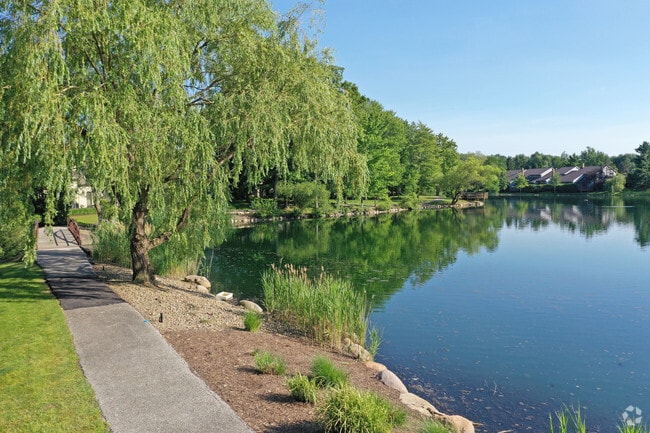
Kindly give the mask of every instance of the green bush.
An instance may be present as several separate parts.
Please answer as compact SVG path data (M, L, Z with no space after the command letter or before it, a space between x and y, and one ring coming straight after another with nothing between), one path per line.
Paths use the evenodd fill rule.
M255 361L257 369L263 374L284 375L286 370L286 364L285 360L278 356L274 355L269 352L263 351L255 351L254 356Z
M317 395L318 387L314 381L309 379L308 377L299 373L287 380L287 385L292 397L299 401L310 403L315 403L317 399Z
M244 326L247 331L254 332L258 331L262 323L262 317L258 313L251 311L247 311L244 316Z
M341 347L344 336L357 335L361 342L365 341L368 309L364 293L355 292L347 281L336 279L324 273L313 279L308 277L306 269L285 265L281 270L274 267L262 275L262 283L267 311L277 320L320 342L329 343L334 347Z
M319 422L327 433L390 433L394 427L402 426L406 421L406 413L393 407L389 402L373 393L360 391L348 386L334 389L330 394L324 404L317 409Z
M421 207L420 200L419 200L417 195L413 193L409 193L411 194L403 195L400 201L400 206L403 208L413 210L420 209Z
M291 202L295 205L294 214L302 214L307 208L311 208L316 215L323 215L331 210L331 205L329 201L330 194L325 185L323 184L311 182L303 182L294 184L286 182L278 183L277 191L279 196L284 198L287 203Z
M313 359L311 369L312 377L316 385L322 388L327 388L342 387L348 383L348 374L334 365L332 361L325 357L318 356Z
M267 199L259 198L254 198L251 202L251 208L255 211L255 215L260 218L267 218L280 215L280 212L276 200L271 198Z
M393 203L390 199L390 198L386 197L381 200L376 202L376 206L377 210L384 212L389 210L393 208Z

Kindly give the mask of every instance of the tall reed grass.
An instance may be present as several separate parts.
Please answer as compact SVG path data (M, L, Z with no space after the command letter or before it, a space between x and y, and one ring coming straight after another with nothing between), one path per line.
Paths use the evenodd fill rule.
M291 265L286 265L280 269L274 266L262 276L264 299L267 310L276 319L290 326L321 343L327 343L334 347L341 348L343 338L348 337L359 343L366 342L367 322L369 310L365 294L355 291L347 281L337 279L323 272L315 278L309 278L306 268L297 268Z

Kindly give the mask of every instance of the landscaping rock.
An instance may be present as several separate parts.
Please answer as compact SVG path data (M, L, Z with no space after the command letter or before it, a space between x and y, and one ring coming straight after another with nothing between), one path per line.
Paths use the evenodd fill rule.
M245 308L245 309L258 313L263 313L263 309L257 304L251 301L245 300L241 300L239 304Z
M411 409L416 411L422 414L422 415L430 417L434 415L444 415L434 407L431 403L424 399L414 394L407 392L404 393L400 394L400 401L404 404Z
M201 285L207 288L211 288L211 284L209 280L205 277L197 275L189 275L184 278L184 281L186 281Z
M385 385L402 393L406 393L409 391L406 387L396 374L387 369L377 373L376 378Z
M475 429L473 423L469 420L459 415L437 415L436 418L440 421L451 427L454 433L475 433Z
M210 294L210 290L206 287L202 285L198 284L196 287L196 289L199 293L206 294Z
M354 357L360 360L365 362L372 361L372 355L364 348L360 345L352 342L349 338L345 338L343 341L345 351Z
M363 363L366 367L377 372L379 372L387 369L388 368L384 365L380 363L373 361L367 361Z

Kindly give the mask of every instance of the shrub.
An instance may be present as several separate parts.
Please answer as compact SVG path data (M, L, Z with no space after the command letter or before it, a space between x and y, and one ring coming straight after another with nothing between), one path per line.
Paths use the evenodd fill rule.
M247 311L244 316L244 326L247 331L254 332L258 331L262 323L262 317L258 313L251 311Z
M265 374L284 375L286 370L286 362L281 357L274 355L269 352L263 351L257 351L254 353L254 357L257 369L262 373Z
M419 209L421 208L420 200L419 200L417 195L413 193L412 193L402 196L400 203L400 207L412 210Z
M290 265L280 269L273 268L262 275L262 283L267 311L279 321L320 342L330 343L334 347L341 347L344 336L357 335L361 341L365 341L368 311L365 294L354 291L349 283L322 273L316 278L309 278L305 268L298 269Z
M389 402L373 393L359 391L351 387L336 388L329 396L323 405L318 408L319 421L326 432L347 433L364 433L368 432L379 433L390 433L394 427L403 425L406 420L406 413L393 407Z
M314 381L299 373L287 380L287 385L292 397L299 401L311 403L315 403L317 398L317 393L318 387Z
M314 382L320 387L325 388L341 387L347 384L349 375L334 365L332 361L325 357L317 356L312 361L311 371Z
M387 198L382 198L381 201L376 202L376 206L377 210L384 212L389 210L393 208L393 202L389 199L391 198L385 197Z
M251 208L255 211L255 215L261 218L266 218L279 215L280 211L277 206L276 200L271 198L268 199L256 198L251 201Z

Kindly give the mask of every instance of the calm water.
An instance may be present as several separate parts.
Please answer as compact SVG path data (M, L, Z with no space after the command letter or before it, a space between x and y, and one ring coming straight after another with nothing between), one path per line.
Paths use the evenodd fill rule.
M578 199L549 201L491 198L484 209L462 211L430 211L372 218L274 223L234 231L224 244L209 254L213 284L220 290L234 291L239 297L261 298L259 274L272 263L290 263L328 271L350 280L358 290L366 290L373 300L372 324L382 330L384 340L377 358L398 374L412 391L430 400L443 411L462 414L486 425L476 431L548 431L548 414L567 405L581 406L592 432L614 432L624 410L631 405L650 413L650 201L611 199L600 201Z

